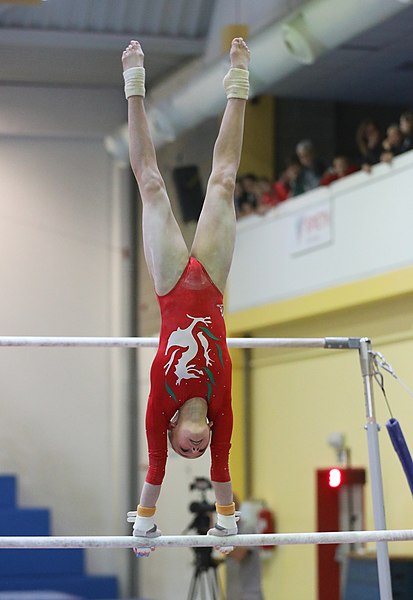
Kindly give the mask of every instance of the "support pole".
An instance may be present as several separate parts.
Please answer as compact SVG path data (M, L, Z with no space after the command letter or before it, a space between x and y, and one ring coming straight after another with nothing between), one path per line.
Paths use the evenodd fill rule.
M366 415L366 425L369 459L369 463L374 520L374 525L377 530L386 530L386 524L384 504L384 498L380 456L378 434L379 427L375 417L374 399L372 386L373 372L373 364L370 339L365 338L360 339L360 348L359 352L361 369L363 379ZM391 581L390 566L387 541L378 541L376 544L378 572L380 595L380 600L393 600Z
M244 425L243 429L244 445L244 492L246 500L252 498L252 412L251 407L252 397L251 374L251 348L245 348L243 351L244 364L243 365L243 413Z

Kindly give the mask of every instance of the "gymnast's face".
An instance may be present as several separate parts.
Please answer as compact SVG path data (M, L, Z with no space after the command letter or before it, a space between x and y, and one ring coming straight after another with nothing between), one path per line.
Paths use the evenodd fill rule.
M201 424L187 423L179 419L169 431L169 440L174 451L178 454L188 459L198 458L204 454L210 442L211 429L212 423L203 423Z

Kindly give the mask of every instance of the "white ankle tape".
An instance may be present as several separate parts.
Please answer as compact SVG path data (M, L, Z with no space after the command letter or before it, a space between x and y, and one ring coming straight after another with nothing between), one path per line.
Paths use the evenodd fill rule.
M249 71L245 69L237 68L232 67L228 72L224 78L223 83L227 98L238 98L247 100L249 91Z
M132 96L138 96L145 97L145 71L144 67L132 67L123 72L125 84L124 88L126 100L127 99Z

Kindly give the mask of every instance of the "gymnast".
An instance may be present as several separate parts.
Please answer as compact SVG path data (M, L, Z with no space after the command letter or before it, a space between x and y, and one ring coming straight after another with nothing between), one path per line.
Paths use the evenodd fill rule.
M156 506L165 472L168 436L173 450L183 457L191 459L202 456L210 443L211 461L211 478L216 499L217 522L208 534L223 536L237 534L237 528L231 481L228 464L233 421L231 402L231 362L226 343L226 333L223 315L223 294L233 255L235 236L234 188L241 152L246 102L248 95L248 69L250 52L243 38L234 38L230 51L230 68L224 79L224 87L228 99L213 153L212 170L190 253L173 214L163 179L159 171L144 106L145 84L144 54L138 41L131 41L122 55L126 97L128 101L128 119L130 162L139 188L143 206L143 241L145 258L161 310L161 326L159 347L151 368L151 385L146 414L146 430L149 458L149 467L136 513L129 513L134 521L133 535L152 539L162 534L154 522ZM149 551L136 549L137 556L148 555Z

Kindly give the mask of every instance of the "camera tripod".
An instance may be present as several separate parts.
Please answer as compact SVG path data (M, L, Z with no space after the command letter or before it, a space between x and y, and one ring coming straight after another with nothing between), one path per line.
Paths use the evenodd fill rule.
M217 566L215 562L211 557L212 549L210 548L193 548L196 557L195 566L188 593L187 600L196 600L198 597L201 600L219 600L219 590L217 574L216 570Z
M188 593L187 600L219 600L219 589L216 569L217 565L216 561L212 558L212 548L207 547L203 548L192 548L195 555L194 571L192 577ZM207 490L212 488L211 482L207 478L197 477L194 482L190 486L190 490L198 489L201 493L201 502L191 502L189 509L191 513L196 514L193 520L182 533L186 534L189 530L194 530L200 535L206 535L211 525L211 515L215 510L215 506L207 501L206 494Z

